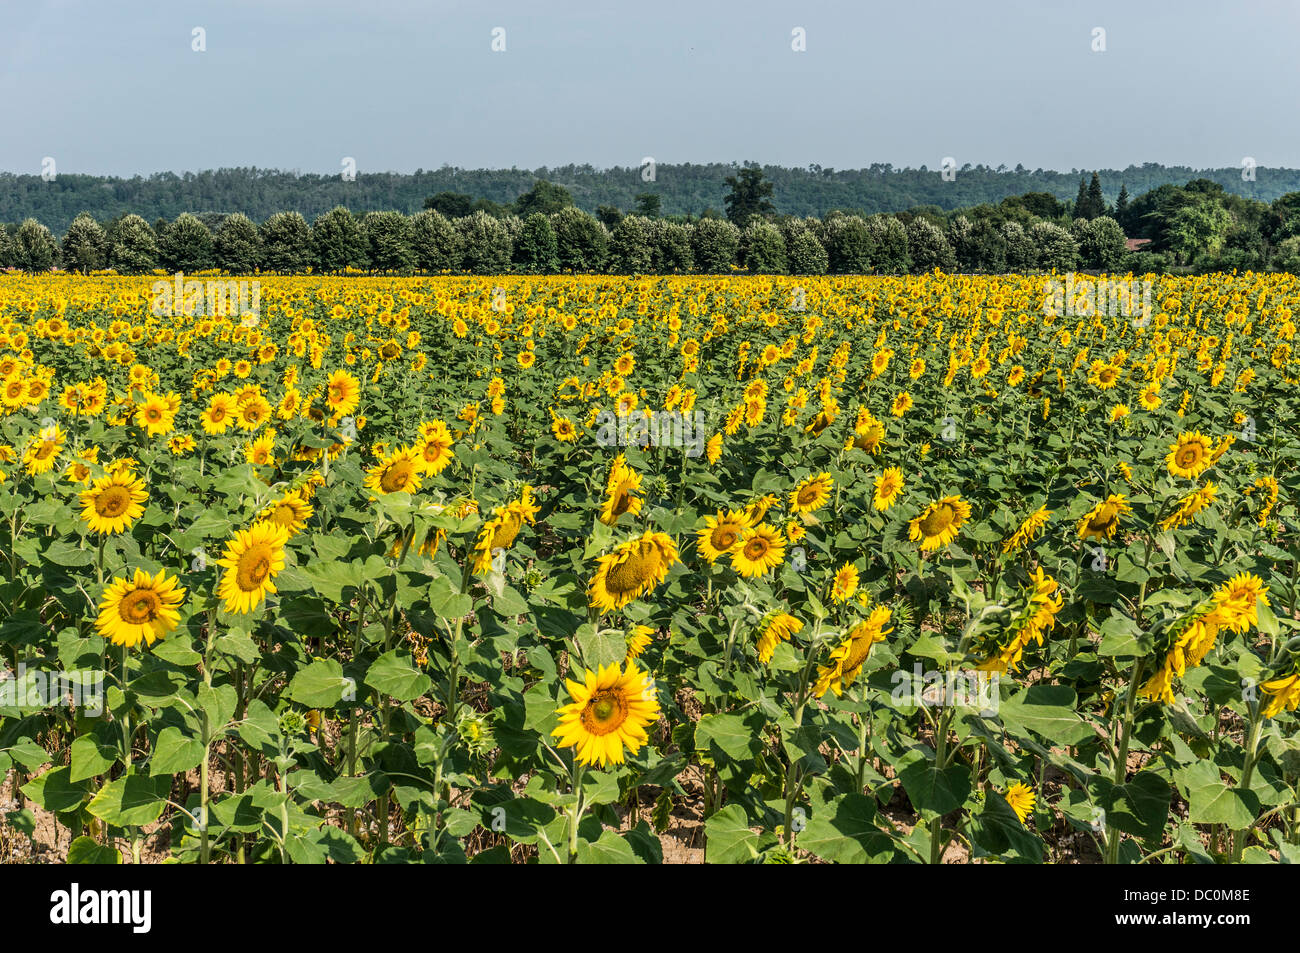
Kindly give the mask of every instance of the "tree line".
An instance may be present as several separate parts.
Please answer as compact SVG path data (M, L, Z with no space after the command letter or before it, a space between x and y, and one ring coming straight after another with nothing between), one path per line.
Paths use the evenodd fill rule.
M243 214L189 213L151 223L131 212L104 223L85 211L74 218L61 239L34 218L0 227L0 266L38 273L55 267L86 273L109 269L125 274L222 270L232 273L619 273L906 274L940 270L979 273L1086 270L1147 272L1270 268L1300 272L1300 191L1265 204L1236 195L1207 179L1160 187L1131 200L1124 185L1114 204L1107 204L1098 173L1081 179L1073 203L1038 191L948 212L932 204L894 213L865 215L836 210L818 218L777 213L775 185L757 165L747 165L726 178L725 214L664 216L655 193L639 192L630 211L601 205L594 216L578 207L567 188L539 179L508 204L449 190L427 197L421 212L374 211L359 215L339 205L309 222L299 211L277 212L258 224ZM1130 250L1128 236L1145 240Z
M420 211L427 197L442 192L469 194L484 201L506 206L540 179L564 185L578 207L593 214L602 205L631 210L639 192L657 195L664 215L702 216L711 209L720 210L727 190L726 181L741 166L733 163L661 164L603 169L583 164L534 169L461 169L448 166L411 173L359 172L353 177L251 168L220 169L180 174L169 172L127 178L59 172L50 182L35 174L0 173L0 221L17 222L33 217L61 235L81 211L104 223L134 212L149 221L176 218L181 212L241 212L258 223L281 210L296 209L311 221L340 204L362 215L368 211L395 210L410 214ZM1073 200L1081 172L963 164L941 176L940 167L900 168L878 162L861 169L838 169L814 164L802 168L762 165L763 175L775 185L781 213L799 217L822 216L836 209L864 217L932 205L948 211L991 203L1028 192L1042 192L1066 202ZM1244 176L1241 166L1202 170L1149 163L1097 172L1107 201L1113 204L1123 185L1131 196L1201 178L1221 184L1227 192L1266 203L1300 189L1300 170L1261 167Z

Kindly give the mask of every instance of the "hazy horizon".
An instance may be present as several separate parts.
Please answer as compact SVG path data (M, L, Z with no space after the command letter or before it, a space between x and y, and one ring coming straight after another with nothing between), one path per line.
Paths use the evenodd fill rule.
M719 2L706 7L672 0L650 7L610 8L581 0L548 9L514 0L497 4L392 2L361 5L340 0L161 4L130 0L111 6L76 0L53 0L10 9L0 44L0 92L8 106L0 170L38 175L48 155L60 172L132 177L243 166L334 175L353 156L359 173L442 168L635 167L647 156L661 164L757 161L787 167L863 168L875 163L935 170L947 155L958 163L1067 171L1158 163L1202 169L1238 167L1247 155L1261 167L1300 167L1300 131L1285 123L1300 69L1290 51L1300 9L1267 0L1231 7L1206 1L1070 5L1001 0L974 7L949 0L852 7L833 3ZM805 30L806 50L792 50L793 29ZM503 53L491 50L496 27L505 29ZM1093 52L1096 27L1105 29L1105 52ZM206 51L193 51L195 27L203 28Z

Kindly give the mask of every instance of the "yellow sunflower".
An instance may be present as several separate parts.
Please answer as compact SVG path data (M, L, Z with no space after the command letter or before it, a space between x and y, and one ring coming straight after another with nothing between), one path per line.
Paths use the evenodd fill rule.
M368 470L364 484L366 488L381 494L400 492L414 493L420 489L424 462L417 451L408 446L403 446L394 451Z
M769 524L764 523L745 529L737 546L731 553L732 566L740 575L751 578L762 575L780 564L783 560L786 542L780 530Z
M719 511L716 516L705 516L705 526L697 532L697 548L702 556L712 564L723 555L732 552L739 541L742 533L749 525L743 512L729 511Z
M133 648L143 641L149 646L177 627L180 618L178 608L183 600L185 589L177 585L176 577L168 578L164 569L153 576L137 568L132 579L115 578L103 595L96 623L97 631L113 644Z
M829 501L831 490L833 486L833 479L827 472L801 481L789 497L790 509L792 513L813 512L825 505Z
M948 546L956 537L961 527L971 514L970 505L957 494L930 503L922 513L909 522L909 538L914 542L919 542L922 551L933 551Z
M263 511L260 518L286 529L291 537L306 527L306 521L314 514L314 508L296 489L287 493Z
M585 765L623 764L625 759L625 748L634 755L649 741L646 729L658 720L660 711L652 679L629 660L624 669L617 665L601 666L596 672L585 670L583 683L566 678L566 685L572 702L558 708L559 723L552 733L559 747L573 747L576 760Z
M1005 799L1012 808L1022 824L1033 811L1036 798L1033 789L1021 782L1017 783L1009 788L1005 795Z
M424 472L436 475L448 466L455 455L452 449L453 439L445 423L441 420L436 420L421 427L421 439L415 449L420 458Z
M606 486L606 494L599 517L601 522L607 525L614 525L623 514L637 515L641 511L643 499L637 494L642 484L642 477L626 464L625 455L621 453L615 459L608 475Z
M251 529L237 531L235 538L228 542L222 559L217 560L217 565L226 569L218 586L217 595L224 600L225 611L235 613L249 613L264 600L267 594L277 592L272 580L285 566L285 546L290 535L287 528L265 520L252 525Z
M804 622L786 613L778 612L768 616L760 627L760 634L757 646L759 661L763 664L769 664L777 644L782 641L787 641L804 627Z
M1105 500L1098 503L1080 519L1077 529L1079 538L1085 539L1109 540L1113 538L1118 528L1120 517L1131 513L1132 510L1123 494L1112 494Z
M88 524L91 532L114 534L123 532L144 513L143 504L149 499L143 481L128 472L118 472L93 482L90 488L81 492L79 496L82 507L81 519Z
M360 383L356 377L344 370L336 370L330 376L326 384L325 401L333 414L339 418L351 414L359 405Z
M879 511L888 510L899 498L904 487L904 479L900 469L896 467L891 467L886 469L876 478L873 495L873 507Z
M844 688L853 684L870 654L874 644L884 641L885 637L892 629L885 628L893 613L887 606L877 606L866 620L857 624L831 654L828 665L820 666L818 678L813 689L814 695L819 698L824 696L828 689L840 698Z
M619 609L658 586L666 577L668 571L678 560L678 550L672 539L662 532L647 531L640 537L622 544L612 552L599 557L597 568L588 589L589 605L605 612Z
M844 603L851 599L857 591L859 582L859 571L853 563L846 563L836 572L832 587L831 598L834 603Z
M1211 465L1214 449L1209 438L1198 432L1180 434L1175 444L1170 445L1170 450L1166 457L1167 468L1171 475L1191 479L1195 479Z

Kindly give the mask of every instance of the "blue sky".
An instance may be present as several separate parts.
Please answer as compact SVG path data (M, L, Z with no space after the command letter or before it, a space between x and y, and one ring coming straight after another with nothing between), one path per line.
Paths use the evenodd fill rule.
M443 166L528 168L569 163L635 166L647 155L662 163L756 160L764 163L855 168L879 162L936 168L945 155L964 162L1062 169L1124 166L1147 161L1202 167L1237 166L1246 155L1265 166L1300 166L1300 129L1294 122L1300 67L1294 52L1300 5L1293 2L970 0L924 0L848 2L745 0L450 2L299 0L137 2L133 0L9 1L0 35L0 102L5 103L0 170L39 173L43 156L55 157L58 171L127 175L249 165L334 173L345 155L355 157L359 171L402 171ZM206 30L206 52L191 50L194 27ZM1105 28L1106 52L1092 52L1094 27ZM790 49L795 27L806 30L806 52ZM495 27L505 29L505 52L490 49Z

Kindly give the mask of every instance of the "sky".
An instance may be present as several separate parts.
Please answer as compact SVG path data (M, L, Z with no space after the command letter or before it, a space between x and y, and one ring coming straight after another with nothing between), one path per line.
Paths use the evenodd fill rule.
M1128 0L1119 3L1046 0L867 0L835 3L822 0L528 0L524 2L377 0L34 0L5 0L0 31L0 171L38 174L49 156L59 172L121 175L245 166L336 173L350 156L361 173L441 168L534 168L572 163L634 168L647 156L661 163L756 161L772 165L859 168L878 162L935 169L943 160L1061 170L1115 168L1146 162L1203 167L1239 166L1248 155L1260 166L1300 167L1300 126L1293 121L1300 84L1300 59L1294 52L1300 9L1295 0ZM497 29L504 31L504 51L492 49Z

